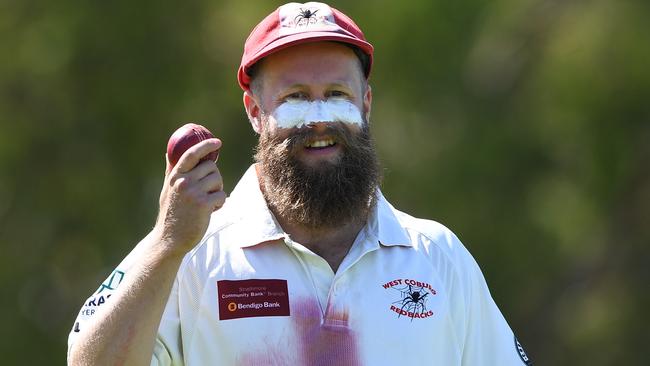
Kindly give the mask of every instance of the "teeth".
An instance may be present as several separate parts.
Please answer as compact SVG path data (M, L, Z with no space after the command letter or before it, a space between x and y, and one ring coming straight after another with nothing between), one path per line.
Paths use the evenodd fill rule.
M318 140L307 144L307 147L312 147L316 148L325 147L329 146L334 145L334 141L332 139L328 139L326 140Z

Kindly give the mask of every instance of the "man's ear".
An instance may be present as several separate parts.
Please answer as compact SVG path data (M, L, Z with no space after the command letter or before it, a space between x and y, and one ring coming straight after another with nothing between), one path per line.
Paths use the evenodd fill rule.
M365 119L369 124L370 121L370 116L372 101L372 93L371 86L367 85L363 100L364 115Z
M250 122L253 128L256 133L261 134L263 128L261 118L261 109L259 104L250 91L245 91L243 95L243 101L246 112Z

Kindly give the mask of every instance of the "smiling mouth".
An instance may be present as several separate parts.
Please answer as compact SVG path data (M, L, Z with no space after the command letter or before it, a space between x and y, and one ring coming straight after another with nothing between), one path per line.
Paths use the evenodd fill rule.
M334 139L330 138L328 139L324 139L311 141L307 142L304 146L307 148L312 149L323 149L336 145Z

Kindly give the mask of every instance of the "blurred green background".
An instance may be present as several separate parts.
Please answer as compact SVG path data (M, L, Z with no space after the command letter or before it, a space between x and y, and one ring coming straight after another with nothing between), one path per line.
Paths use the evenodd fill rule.
M494 0L432 1L402 1L330 2L353 17L377 49L372 81L374 96L372 124L385 170L384 194L403 211L442 222L456 232L480 263L497 303L537 365L650 365L647 341L650 265L650 21L649 1ZM65 364L67 334L82 303L137 241L153 226L163 174L165 144L170 133L183 122L204 123L224 141L219 164L229 191L250 163L256 137L247 122L235 76L245 38L256 23L281 3L273 1L63 1L1 0L0 5L0 219L1 353L5 364Z

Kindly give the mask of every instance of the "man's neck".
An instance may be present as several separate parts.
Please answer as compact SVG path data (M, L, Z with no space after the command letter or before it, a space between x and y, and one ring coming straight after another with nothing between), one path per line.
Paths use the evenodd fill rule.
M292 240L303 245L327 261L335 273L349 251L355 240L358 234L363 227L365 223L356 221L343 224L339 227L328 229L320 229L316 230L310 229L295 223L289 222L274 212L275 216L283 230L290 236Z

